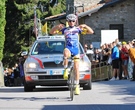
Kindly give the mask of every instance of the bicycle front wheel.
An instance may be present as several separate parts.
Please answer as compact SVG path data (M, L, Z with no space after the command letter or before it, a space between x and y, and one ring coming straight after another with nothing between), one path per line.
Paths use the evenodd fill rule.
M70 88L70 94L71 102L73 100L74 96L74 72L73 67L70 72L70 86L69 84Z

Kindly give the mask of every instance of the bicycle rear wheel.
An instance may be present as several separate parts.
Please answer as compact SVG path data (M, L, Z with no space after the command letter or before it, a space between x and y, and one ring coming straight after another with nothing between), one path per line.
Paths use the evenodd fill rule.
M73 100L74 96L74 72L73 67L70 72L70 86L69 84L70 88L70 94L71 102Z

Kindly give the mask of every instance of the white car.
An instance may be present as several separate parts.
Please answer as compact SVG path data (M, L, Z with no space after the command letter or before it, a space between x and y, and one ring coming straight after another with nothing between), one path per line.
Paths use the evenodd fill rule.
M67 86L67 80L64 80L63 77L64 68L62 62L63 64L63 52L65 45L65 41L64 36L58 35L54 36L44 36L38 37L36 41L33 44L28 54L28 56L26 60L25 59L24 68L25 77L24 90L26 92L31 91L37 86ZM81 55L80 62L80 84L83 88L84 89L90 90L91 88L91 63L84 51L80 43L80 57ZM70 66L70 62L69 60L69 64ZM25 53L24 51L23 56Z

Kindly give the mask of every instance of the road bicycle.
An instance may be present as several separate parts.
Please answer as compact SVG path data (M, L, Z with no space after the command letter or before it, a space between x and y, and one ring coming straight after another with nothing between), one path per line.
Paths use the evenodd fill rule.
M72 56L68 59L71 59L71 63L69 67L69 75L68 84L70 92L70 97L72 102L74 97L75 83L75 75L76 77L74 67L74 61L75 59L79 59L80 58L75 58Z
M69 73L69 78L68 82L70 93L70 97L72 102L74 95L74 86L75 78L74 65L74 57L69 58L71 59L71 61Z

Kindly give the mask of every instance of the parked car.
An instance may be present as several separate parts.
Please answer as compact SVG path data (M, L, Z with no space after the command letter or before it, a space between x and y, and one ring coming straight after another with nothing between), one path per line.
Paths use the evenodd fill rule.
M63 64L63 52L65 44L65 41L64 36L60 35L55 35L57 36L44 36L38 37L36 41L33 44L29 52L26 61L25 59L24 68L25 77L24 86L24 91L29 92L27 91L31 91L37 86L67 86L67 80L64 80L63 78L64 68L62 62ZM91 85L91 63L84 51L82 46L79 42L80 50L80 54L81 58L80 61L80 84L83 89L85 89L89 90L92 88ZM23 55L27 54L27 52L24 52ZM69 64L70 66L70 62L69 60Z

